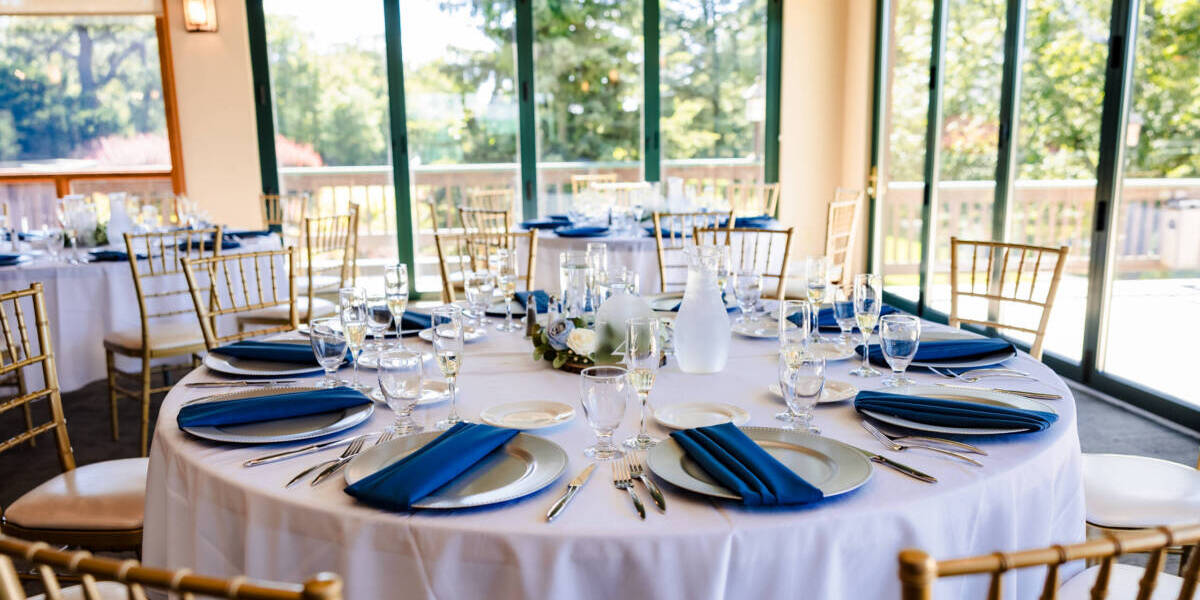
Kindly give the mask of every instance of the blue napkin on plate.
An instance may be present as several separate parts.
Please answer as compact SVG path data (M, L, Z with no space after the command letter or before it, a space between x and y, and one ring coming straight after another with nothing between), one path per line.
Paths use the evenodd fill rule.
M525 310L527 310L529 298L532 297L535 303L537 313L544 313L548 312L549 302L549 296L544 290L534 290L532 291L519 291L515 293L515 300Z
M402 315L401 324L401 330L404 331L429 329L432 325L432 319L431 315L406 310Z
M979 338L975 339L920 341L913 361L927 362L952 361L950 362L976 360L1012 352L1015 348L1012 343L1002 339L992 338ZM874 363L882 365L887 364L879 344L870 345L869 360ZM858 355L862 356L862 350L860 346L856 351Z
M0 254L0 266L12 266L29 260L27 256L20 254L10 254L6 253L4 254Z
M544 218L542 219L534 219L521 222L521 227L528 229L553 229L561 227L571 221L549 218Z
M929 425L949 427L1011 429L1026 428L1032 431L1043 431L1057 420L1057 415L1053 413L965 401L904 395L872 391L861 391L856 396L854 403L856 410L866 410Z
M345 492L362 502L380 508L404 511L411 510L412 505L461 475L491 453L504 445L517 434L518 430L494 427L489 425L460 422L408 456L372 474L345 488Z
M610 228L603 226L566 226L553 229L557 236L571 238L598 237L607 235Z
M570 216L565 214L551 214L546 216L547 219L568 223L570 223L572 220Z
M113 250L93 250L89 252L89 262L117 262L126 261L130 258L127 253L123 251ZM145 255L138 254L138 259L144 259Z
M192 404L184 406L176 416L179 427L197 427L235 425L277 420L331 412L370 403L370 398L347 386L323 390L285 393L280 394Z
M237 239L229 235L223 235L221 242L221 249L226 250L239 248L242 244ZM198 240L191 240L191 248L198 251L203 245L203 251L209 251L213 249L213 239L207 239L202 243ZM188 250L188 241L179 242L178 250Z
M263 230L239 230L225 231L223 235L235 238L251 238L264 237L274 233L269 229L265 229Z
M269 342L250 340L244 340L212 349L211 352L235 358L299 364L303 365L320 366L311 347L307 344L303 345L291 343Z
M840 327L838 327L833 308L827 307L819 310L818 315L818 327L821 331L828 332L841 332ZM881 307L880 316L900 312L899 310L886 304ZM799 315L794 314L788 319L799 326ZM858 331L857 324L852 330Z
M731 423L716 425L672 432L671 436L702 469L728 489L742 496L742 503L749 506L806 504L823 499L823 493L778 461Z
M740 217L735 218L734 223L734 227L739 228L761 228L771 225L775 220L769 215L758 215L760 216Z

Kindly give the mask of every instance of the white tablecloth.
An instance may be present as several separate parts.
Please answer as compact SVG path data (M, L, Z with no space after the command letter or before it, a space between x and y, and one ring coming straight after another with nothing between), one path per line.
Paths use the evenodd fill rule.
M43 282L53 348L56 354L60 385L63 391L73 391L89 383L106 377L105 354L101 343L106 335L119 330L129 330L140 336L141 321L129 263L125 261L101 262L74 265L52 262L42 256L20 265L0 268L0 293L28 288L34 282ZM242 239L241 248L223 251L227 253L246 252L278 248L280 243L277 235ZM182 295L168 299L174 307L167 308L167 301L160 300L154 307L158 311L192 309L192 299ZM140 370L140 365L123 358L117 365L124 370ZM172 289L187 289L181 276ZM198 331L199 323L192 317Z
M1004 382L1008 385L1059 393L1059 420L1046 432L975 440L989 452L982 469L921 451L886 453L860 426L850 403L820 406L815 416L825 435L885 454L939 477L939 484L925 484L878 466L867 485L844 496L796 509L753 509L700 497L666 486L668 513L659 515L652 507L644 523L635 517L627 497L612 487L607 467L601 469L556 523L544 523L544 514L565 483L588 463L581 450L594 440L580 409L572 422L538 433L561 445L570 456L566 476L542 493L497 507L455 512L389 513L356 504L337 481L317 487L282 487L290 477L319 458L310 457L249 469L240 464L265 450L209 443L185 436L174 423L180 403L205 393L177 386L164 401L151 451L143 557L148 564L222 575L241 573L268 579L297 580L326 569L346 577L348 598L880 598L899 598L895 556L903 547L921 547L941 558L1081 541L1084 534L1084 510L1074 404L1067 386L1047 368L1023 354L1011 366L1036 373L1041 383ZM546 398L578 405L578 376L551 370L546 363L531 361L528 343L517 334L491 333L487 339L468 345L461 382L460 411L471 420L490 404ZM672 364L661 373L650 401L656 405L687 401L721 401L739 404L752 413L751 425L770 425L783 404L766 390L775 373L775 342L735 338L725 372L706 376L681 374ZM986 580L961 578L943 583L939 598L982 597ZM1041 571L1014 572L1006 598L1032 598L1041 584ZM417 419L428 426L446 413L445 404L419 409ZM381 405L364 432L383 428L394 417ZM830 377L863 384L846 374L853 365L845 361L830 364ZM619 437L635 431L639 411L631 401ZM213 379L203 367L187 380ZM880 377L864 383L877 388Z

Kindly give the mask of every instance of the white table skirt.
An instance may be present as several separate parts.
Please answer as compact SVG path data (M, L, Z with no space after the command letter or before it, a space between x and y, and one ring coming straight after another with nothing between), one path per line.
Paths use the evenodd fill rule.
M105 336L115 331L128 330L140 335L141 321L129 263L125 261L100 262L74 265L53 262L40 257L20 265L0 268L0 293L28 288L35 281L43 284L53 346L56 356L61 389L68 392L78 389L91 382L106 378L105 354L102 343ZM224 252L237 253L279 248L280 241L277 235L242 239L242 247ZM157 303L153 308L157 310L183 310L192 308L192 301L184 294ZM140 370L140 363L121 358L118 366L124 370ZM169 289L187 289L181 276ZM199 329L199 322L192 316L189 321Z
M921 451L887 453L860 426L850 403L820 406L815 416L825 435L880 452L939 477L933 486L878 466L867 485L849 494L802 508L754 509L693 495L665 485L669 512L661 515L651 506L645 522L637 520L627 497L613 488L605 466L554 524L544 523L544 514L565 483L588 463L581 450L594 440L580 410L571 423L538 433L562 445L570 457L566 476L542 493L497 507L451 512L390 513L360 505L342 491L342 481L284 489L282 484L321 455L246 470L240 463L265 451L199 441L180 432L174 422L180 403L205 393L177 386L163 403L151 451L143 555L148 564L222 575L242 573L265 579L299 580L325 569L345 576L348 598L872 598L899 598L896 555L904 547L920 547L942 558L1081 541L1084 536L1084 510L1074 404L1067 386L1046 367L1023 354L1010 364L1039 376L1037 385L1006 380L1004 385L1056 392L1065 397L1053 403L1061 418L1046 432L975 440L989 452L982 469ZM461 384L460 412L473 420L485 406L518 400L552 399L578 406L578 376L550 370L546 363L531 361L528 343L517 334L491 333L487 339L467 346ZM661 373L651 399L653 405L705 400L737 403L752 413L750 424L771 426L782 404L765 390L775 375L775 342L735 338L728 367L719 375L683 375L672 364ZM1043 574L1037 570L1014 572L1004 591L1009 599L1035 597ZM939 598L982 597L987 581L978 577L941 581ZM419 409L417 419L428 427L448 410L442 404ZM849 375L851 360L830 364L830 378L864 384ZM635 432L639 412L631 401L618 438ZM393 419L381 405L364 431L379 430ZM188 380L214 378L201 367ZM865 381L866 387L879 387L880 377Z

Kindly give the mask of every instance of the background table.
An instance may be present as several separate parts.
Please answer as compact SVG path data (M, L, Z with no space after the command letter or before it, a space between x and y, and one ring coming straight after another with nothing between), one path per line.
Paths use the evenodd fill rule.
M554 597L559 598L899 598L896 555L903 547L918 546L941 558L1080 541L1084 535L1084 510L1074 403L1066 386L1047 368L1023 354L1009 364L1038 375L1039 385L1003 379L1004 385L1060 393L1065 399L1051 402L1061 418L1046 432L974 440L988 451L982 470L926 451L887 452L861 428L850 403L820 406L815 417L826 436L880 452L937 476L941 482L930 486L879 466L868 484L849 494L800 508L754 509L693 495L664 484L669 512L660 515L651 505L646 521L637 520L627 496L612 487L608 466L602 466L564 514L553 524L544 523L545 512L567 482L588 463L581 450L594 440L578 406L578 376L551 370L545 362L532 362L528 342L518 335L492 332L487 339L467 346L461 382L460 412L471 420L490 404L531 399L559 400L577 407L574 421L539 433L563 446L570 458L566 476L542 493L496 507L454 512L389 513L356 504L337 481L314 487L282 488L291 476L324 455L247 469L240 464L265 450L203 442L180 432L174 422L180 403L206 393L177 386L164 402L151 451L143 557L152 566L188 567L204 573L298 580L321 570L334 570L346 577L348 598ZM727 368L715 375L685 375L672 364L661 373L650 400L655 406L687 401L722 401L741 405L753 415L749 425L770 425L783 404L766 390L775 377L776 341L735 338ZM986 579L960 578L940 583L939 598L983 597ZM1011 573L1006 598L1033 598L1041 587L1041 571ZM877 388L881 378L863 381L848 376L851 360L830 364L829 377ZM446 403L418 409L417 419L428 426L446 414ZM394 417L381 405L372 420L358 431L380 430ZM635 431L639 411L631 400L618 438ZM187 377L189 381L214 378L201 368ZM919 373L918 380L935 381L937 376Z
M34 282L43 283L53 348L56 354L60 385L63 391L73 391L89 383L106 377L105 355L102 343L105 336L117 330L140 331L141 321L129 263L125 261L98 262L74 265L54 262L40 256L18 266L0 267L0 293L27 288ZM266 237L242 239L240 248L224 250L224 254L273 249L280 247L279 237L275 234ZM168 300L174 306L170 310L191 309L193 303L186 295ZM119 367L125 370L140 370L140 364L119 356ZM168 301L161 300L156 303L156 310L167 310ZM180 276L177 286L171 289L187 289ZM190 319L200 328L194 316Z

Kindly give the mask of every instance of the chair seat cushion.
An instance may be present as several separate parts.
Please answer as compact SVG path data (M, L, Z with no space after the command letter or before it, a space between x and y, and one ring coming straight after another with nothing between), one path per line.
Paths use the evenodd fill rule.
M203 347L204 343L203 334L197 321L194 318L186 321L150 322L149 346L153 350L164 350L194 346ZM115 331L105 335L104 341L109 344L133 350L141 350L142 342L141 327Z
M332 293L336 294L339 288L343 286L343 281L341 277L334 275L328 275L316 274L311 277L313 288L316 293ZM300 277L296 278L297 295L306 295L308 291L310 279L305 277Z
M1131 599L1137 597L1140 581L1145 572L1141 567L1114 563L1110 578L1107 597L1115 599ZM1095 582L1098 572L1101 567L1097 565L1079 573L1070 579L1058 589L1058 600L1091 600L1090 591ZM1161 571L1157 576L1156 585L1150 600L1176 600L1181 590L1183 578ZM1200 591L1192 597L1200 600Z
M126 587L119 583L108 581L101 581L97 583L97 588L100 594L101 600L127 600L129 597ZM61 589L61 596L62 600L86 600L86 596L81 586L76 585ZM45 594L29 597L28 600L45 600Z
M287 321L289 317L289 307L287 303L270 307L246 312L239 315L239 319L250 321ZM312 317L330 316L336 312L336 306L333 302L320 298L313 298L313 312ZM308 296L297 297L297 312L300 320L304 322L308 309Z
M4 513L4 521L25 529L73 530L97 531L138 529L143 525L144 500L148 458L131 458L106 461L85 465L58 475L23 495L10 505Z
M1173 462L1147 457L1113 454L1083 454L1083 468L1087 522L1095 525L1112 528L1141 528L1194 522L1200 511L1200 470Z

